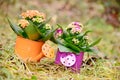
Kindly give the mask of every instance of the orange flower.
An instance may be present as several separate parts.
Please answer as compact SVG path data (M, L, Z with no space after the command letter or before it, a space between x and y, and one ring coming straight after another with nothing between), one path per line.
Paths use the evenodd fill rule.
M45 19L45 14L43 13L38 12L40 11L34 10L26 10L28 11L24 12L21 14L22 18L27 18L27 17L31 19L31 18L36 17L34 16L40 17L44 19Z
M28 26L29 22L27 20L23 19L19 20L19 23L17 23L21 26L19 27L26 28L24 27Z

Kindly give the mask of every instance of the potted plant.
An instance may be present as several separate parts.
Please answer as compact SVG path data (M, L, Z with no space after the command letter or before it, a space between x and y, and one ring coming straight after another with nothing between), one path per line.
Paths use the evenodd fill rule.
M52 42L50 41L46 41L50 39L54 31L52 26L49 24L48 23L49 19L47 20L46 21L45 14L43 13L38 12L40 11L34 10L27 10L27 11L22 13L21 15L21 19L19 21L17 25L15 25L9 18L8 21L10 25L10 26L17 35L17 37L15 47L15 52L22 60L27 61L25 60L34 61L39 61L42 57L46 56L51 58L52 57L53 57L54 53L54 51L53 47L50 46ZM47 52L48 50L51 50L51 52ZM51 48L48 49L47 47L52 47ZM46 47L47 46L45 46L44 45L49 45ZM44 49L42 49L43 46ZM51 56L48 55L53 55ZM45 48L47 48L47 49L45 49ZM47 53L46 55L46 51Z
M92 31L87 31L83 33L82 31L83 25L78 22L73 22L69 24L66 28L67 29L63 29L59 24L54 34L54 39L57 44L58 42L58 50L56 56L55 63L57 64L61 64L67 67L69 67L74 71L79 71L82 64L83 56L84 56L84 52L93 52L95 49L92 47L97 44L102 39L97 39L97 40L91 43L89 43L89 42L86 35L90 32Z

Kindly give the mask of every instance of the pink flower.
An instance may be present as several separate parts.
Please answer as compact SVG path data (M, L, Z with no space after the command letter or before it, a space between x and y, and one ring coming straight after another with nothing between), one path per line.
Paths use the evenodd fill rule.
M68 25L67 29L71 29L71 33L74 33L72 34L76 33L80 33L82 30L82 24L81 24L78 22L73 22Z
M63 33L63 30L60 28L58 28L55 33L55 38L61 37Z

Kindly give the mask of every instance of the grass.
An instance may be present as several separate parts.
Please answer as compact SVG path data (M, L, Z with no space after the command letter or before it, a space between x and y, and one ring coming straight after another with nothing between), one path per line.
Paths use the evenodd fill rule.
M45 2L48 0L43 1L39 9L39 6L37 3L37 0L36 1L32 3L32 1L26 2L25 3L17 1L15 5L10 5L8 10L4 9L4 7L2 7L3 11L1 9L0 12L0 18L1 22L0 27L0 46L1 44L0 51L0 80L89 80L119 80L120 78L120 58L119 60L120 52L120 43L119 45L120 37L120 29L115 29L110 25L105 22L100 16L94 17L90 17L93 15L87 15L88 8L90 5L91 4L85 5L88 4L84 1L82 1L83 4L79 6L75 6L75 9L74 9L70 11L57 11L54 7L50 8L48 7L51 6L55 6L56 1L51 1L51 3ZM48 16L55 15L55 13L58 17L56 18L58 19L57 22L66 25L72 21L77 20L83 23L84 23L85 27L84 29L86 30L87 29L93 30L94 31L90 34L88 34L92 37L90 38L91 40L97 38L95 37L100 37L103 39L102 40L97 46L100 52L97 54L93 54L89 55L89 57L94 56L100 57L102 58L97 58L97 61L92 61L92 65L88 65L84 63L81 69L80 73L76 74L77 73L72 73L69 69L63 66L59 66L55 64L54 63L54 59L49 60L49 59L46 58L37 63L31 63L27 62L25 63L17 57L14 53L14 48L16 36L12 30L10 28L5 18L7 18L6 17L5 13L9 13L7 14L10 18L11 17L16 20L16 19L18 15L21 11L20 10L21 6L23 10L30 9L37 9L42 11L48 14ZM77 14L81 14L81 12L73 15L76 16L71 18L69 15L65 15L69 13L72 14L73 10L74 11L80 12L79 11L76 10L80 10L82 11L82 16L81 16ZM100 14L96 11L100 9L102 13L102 10L101 5L98 5L94 3L93 3L95 7L96 5L99 7L98 9L95 9L95 13L98 14ZM85 54L84 61L88 59L89 59L86 52ZM57 5L60 5L60 7L63 3L63 1L62 1ZM42 10L41 7L42 6L43 8L47 8L46 10ZM57 15L56 11L60 13ZM11 9L14 8L14 10ZM57 17L55 16L54 16L55 18ZM56 21L52 22L55 23L55 22Z

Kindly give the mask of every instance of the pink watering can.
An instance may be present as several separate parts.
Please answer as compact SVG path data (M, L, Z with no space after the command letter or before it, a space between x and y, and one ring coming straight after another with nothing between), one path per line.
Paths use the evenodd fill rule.
M80 54L75 54L71 52L60 52L59 49L56 55L55 63L61 65L61 64L72 69L73 71L78 72L80 71L80 67L81 67L84 54L84 52L80 52Z

